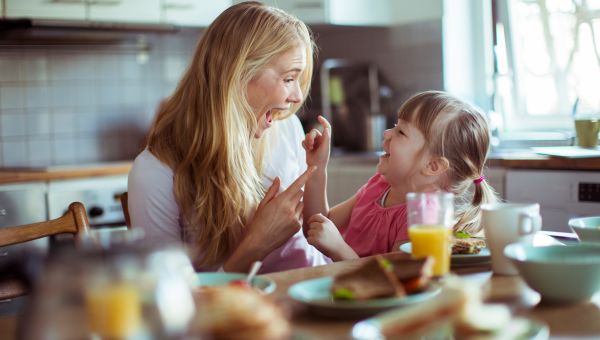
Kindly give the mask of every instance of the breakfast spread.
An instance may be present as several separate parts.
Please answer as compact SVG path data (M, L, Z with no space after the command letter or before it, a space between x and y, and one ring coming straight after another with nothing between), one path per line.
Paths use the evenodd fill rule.
M332 296L337 299L362 300L377 298L396 297L401 297L411 294L423 291L427 286L430 280L433 262L432 258L414 259L407 258L393 259L387 259L381 256L375 256L360 267L354 270L335 276L331 289Z
M280 308L264 295L253 289L239 285L234 284L225 286L201 287L195 293L198 308L191 331L192 335L214 339L288 339L291 331L289 322Z
M486 247L486 242L484 238L478 237L474 237L469 234L465 232L459 231L461 232L455 232L452 238L452 254L478 254L482 249Z

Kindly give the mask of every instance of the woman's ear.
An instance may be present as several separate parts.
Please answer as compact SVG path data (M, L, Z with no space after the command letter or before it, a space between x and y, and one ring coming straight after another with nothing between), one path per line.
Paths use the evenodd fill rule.
M424 175L431 176L437 176L442 174L446 172L449 168L449 162L447 158L443 157L437 157L432 159L431 159L426 166L423 171Z

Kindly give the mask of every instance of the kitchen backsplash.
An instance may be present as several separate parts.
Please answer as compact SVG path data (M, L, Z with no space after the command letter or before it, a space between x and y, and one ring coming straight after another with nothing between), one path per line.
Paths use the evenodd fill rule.
M0 167L38 167L133 159L141 149L144 136L151 122L158 103L173 90L187 65L201 32L188 30L174 34L144 34L150 48L146 56L127 44L76 46L1 47L0 52ZM398 105L412 93L419 90L442 87L441 25L438 21L388 28L320 27L313 28L320 50L319 61L329 58L348 58L376 63L395 91L394 105Z

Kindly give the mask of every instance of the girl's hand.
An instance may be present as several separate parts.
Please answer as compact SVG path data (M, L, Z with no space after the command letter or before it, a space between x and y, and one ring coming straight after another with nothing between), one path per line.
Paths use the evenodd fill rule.
M280 183L280 178L276 178L260 203L248 228L248 237L253 238L253 241L258 242L267 254L282 245L298 231L302 226L302 216L303 204L301 200L303 193L302 188L316 169L316 167L310 167L284 191L278 194Z
M335 261L358 257L355 253L344 240L338 229L333 222L321 214L315 214L308 220L307 241L328 257Z
M325 169L329 159L331 144L331 124L322 116L318 116L318 120L324 129L322 133L316 129L312 129L309 133L306 134L305 139L302 143L303 148L306 150L306 162L309 167L315 165L323 169Z

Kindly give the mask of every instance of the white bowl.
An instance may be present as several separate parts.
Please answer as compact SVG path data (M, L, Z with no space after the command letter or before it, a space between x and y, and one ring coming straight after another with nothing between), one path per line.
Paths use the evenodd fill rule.
M556 246L536 247L519 243L514 243L509 245L504 249L504 253L518 269L520 275L531 288L541 294L543 301L570 303L588 300L596 293L600 291L600 245L589 243L581 243L571 246Z
M589 216L591 217L575 218L569 220L569 225L576 234L581 242L596 242L600 243L600 216Z

